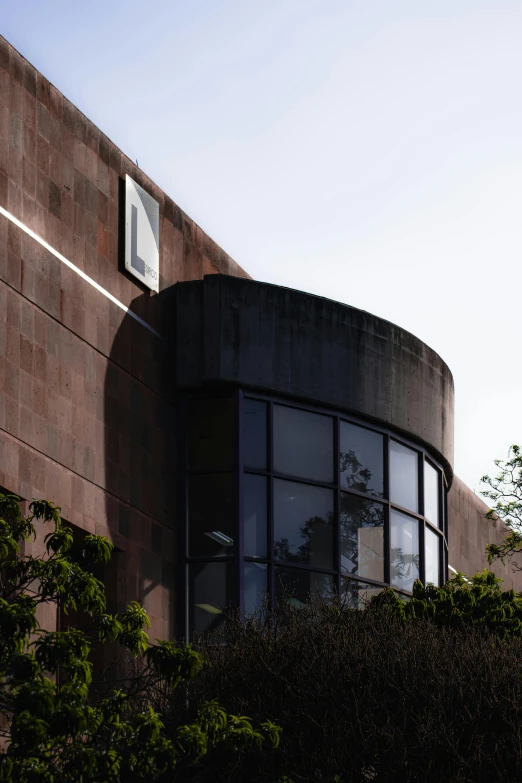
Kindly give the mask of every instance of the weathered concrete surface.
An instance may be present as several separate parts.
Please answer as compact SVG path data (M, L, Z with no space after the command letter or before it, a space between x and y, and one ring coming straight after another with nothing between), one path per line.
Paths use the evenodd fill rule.
M495 521L484 518L489 508L474 492L455 476L448 498L448 529L449 565L469 576L489 566L485 554L485 548L488 543L501 543L507 531L506 527L499 518ZM522 572L516 570L507 560L504 566L500 563L496 563L490 568L504 580L503 589L514 589L522 592ZM522 557L516 560L522 565Z
M380 421L423 442L443 461L452 476L454 395L453 380L449 368L435 352L413 335L397 326L366 312L329 300L282 287L224 276L206 276L203 281L177 284L176 289L176 323L177 387L190 387L208 383L229 382L329 405Z

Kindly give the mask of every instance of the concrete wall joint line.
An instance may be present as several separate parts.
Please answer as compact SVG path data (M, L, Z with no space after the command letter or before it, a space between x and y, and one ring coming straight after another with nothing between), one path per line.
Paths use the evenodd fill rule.
M42 238L4 208L0 206L0 213L31 237L63 263L75 272L93 287L154 335L160 339L164 338L146 322L84 272L51 246Z
M15 441L24 447L63 468L81 479L87 483L95 487L105 494L114 498L120 503L136 511L140 514L158 524L163 525L163 523L157 519L133 504L126 501L104 487L89 479L58 460L53 459L47 454L9 432L0 426L0 432L9 439Z
M33 301L24 296L19 290L4 280L0 280L0 283L4 285L13 291L25 301L29 301L32 306L57 323L87 345L94 351L102 356L128 376L135 382L139 384L149 392L165 402L172 405L172 400L159 392L147 384L141 379L135 376L126 368L109 355L102 352L99 348L88 341L69 326L65 326L62 322Z

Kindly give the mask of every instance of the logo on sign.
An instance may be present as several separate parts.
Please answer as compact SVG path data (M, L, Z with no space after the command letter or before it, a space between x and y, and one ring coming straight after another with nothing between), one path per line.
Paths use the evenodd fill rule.
M131 273L153 291L159 292L159 203L155 200L139 185L126 174L125 197L126 229L125 234L125 269Z

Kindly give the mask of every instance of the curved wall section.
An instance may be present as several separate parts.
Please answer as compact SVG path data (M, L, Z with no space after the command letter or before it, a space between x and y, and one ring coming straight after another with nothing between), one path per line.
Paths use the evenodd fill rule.
M215 274L191 283L181 283L176 286L176 367L178 387L192 387L211 383L228 382L329 405L380 421L423 442L437 454L451 471L453 462L453 424L454 392L452 375L448 367L435 352L413 335L393 324L363 311L326 299L282 287Z

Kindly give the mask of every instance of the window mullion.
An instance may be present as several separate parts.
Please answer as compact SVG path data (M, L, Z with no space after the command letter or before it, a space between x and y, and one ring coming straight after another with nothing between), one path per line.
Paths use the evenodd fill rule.
M176 606L177 610L177 626L179 638L189 640L188 615L188 603L189 599L188 590L188 567L186 563L186 558L188 554L188 476L187 453L187 406L186 399L182 398L179 402L177 408L177 427L179 435L178 442L178 507L180 538L178 545L177 594Z
M335 530L334 543L335 541L334 563L337 571L336 586L337 595L341 599L341 587L342 583L341 570L341 504L340 481L340 418L337 416L334 421L335 425L334 440L334 458L335 462L334 469L334 478L337 488L334 499L334 510Z
M234 469L235 477L235 496L236 504L235 513L236 525L234 551L235 566L234 571L234 605L239 608L240 613L244 611L244 468L243 445L243 392L239 389L235 396L236 403L235 408L235 433L236 449Z
M275 582L274 559L274 484L273 469L274 463L273 444L274 440L273 435L273 402L270 401L268 405L268 420L267 424L268 428L267 438L268 456L268 469L270 473L268 484L267 524L268 544L268 565L267 582L269 597L269 605L272 610L275 605Z
M385 510L384 529L384 579L387 584L391 584L391 529L390 506L390 439L389 435L384 435L384 494L387 501Z
M422 516L425 517L425 495L424 491L425 477L425 455L421 452L418 456L418 496L419 498L418 509ZM425 524L424 519L418 523L419 525L419 579L425 587L426 581L426 562L425 539Z

